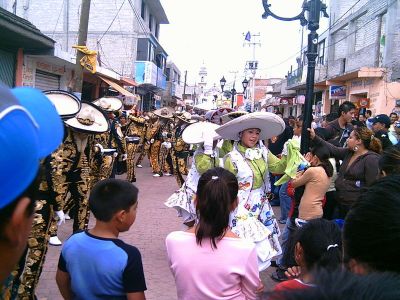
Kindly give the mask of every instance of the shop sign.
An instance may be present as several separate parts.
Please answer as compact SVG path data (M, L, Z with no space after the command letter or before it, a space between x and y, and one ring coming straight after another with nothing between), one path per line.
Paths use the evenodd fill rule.
M65 72L65 66L60 66L54 65L40 61L37 61L36 64L36 68L42 70L42 71L46 71L50 73L58 74L59 75L63 75Z
M374 81L375 80L370 78L368 79L360 79L352 81L350 85L352 89L353 88L362 87L366 87L372 85Z
M296 97L296 103L299 104L304 104L305 102L305 95L299 95L297 96Z
M358 106L364 108L369 108L370 104L370 99L368 98L360 98L358 101Z
M336 86L334 85L329 87L329 91L330 99L341 99L346 98L346 86Z

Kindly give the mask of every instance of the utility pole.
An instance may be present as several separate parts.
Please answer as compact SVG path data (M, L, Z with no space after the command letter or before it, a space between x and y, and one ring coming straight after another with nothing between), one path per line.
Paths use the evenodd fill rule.
M260 33L256 34L252 34L248 43L248 45L253 47L253 54L252 61L248 61L246 64L246 68L250 70L251 70L252 78L251 83L252 81L251 104L251 112L254 112L255 102L255 78L256 72L258 68L258 62L256 59L256 51L255 53L256 46L260 46L261 48L261 44L260 42L256 42L256 37L260 38Z
M236 76L238 72L239 71L232 71L228 72L235 75L234 76L233 86L231 90L231 108L234 109L234 103L236 92L235 86L236 80Z
M90 4L91 0L82 0L81 7L80 21L79 25L78 42L78 46L86 46L87 38L88 27L90 8ZM83 66L81 66L80 61L84 55L83 53L77 50L76 58L75 71L75 82L73 90L74 93L78 94L81 98L83 82Z
M186 90L187 74L187 70L185 71L184 84L183 90L183 94L182 98L184 102L186 98Z

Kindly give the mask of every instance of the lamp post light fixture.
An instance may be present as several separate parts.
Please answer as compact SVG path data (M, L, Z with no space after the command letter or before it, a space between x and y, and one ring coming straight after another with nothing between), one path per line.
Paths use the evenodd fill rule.
M321 0L309 0L303 3L302 10L296 17L281 17L273 13L270 9L271 4L268 3L269 0L261 0L265 11L261 18L265 19L269 16L282 21L289 21L300 20L301 27L307 25L310 32L308 36L307 58L308 62L308 66L306 84L306 91L304 115L302 130L302 137L300 150L302 154L308 153L309 149L310 138L308 130L311 126L312 118L312 107L314 92L314 82L316 59L318 55L317 51L318 41L318 33L320 16L322 11L324 17L329 17L326 11L327 7ZM304 13L308 12L308 21L306 18Z
M242 82L243 90L244 95L246 91L246 90L248 86L249 82L246 77Z
M224 87L226 83L226 79L223 77L225 76L223 76L220 81L220 84L222 92L224 91Z

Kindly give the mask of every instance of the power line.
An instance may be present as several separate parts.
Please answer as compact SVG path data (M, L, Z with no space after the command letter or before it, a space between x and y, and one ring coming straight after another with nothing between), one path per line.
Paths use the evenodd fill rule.
M146 27L144 26L142 18L139 15L133 3L132 4L132 0L128 0L136 18L141 29L142 29L142 33L144 33L147 37L149 33Z
M98 41L100 42L104 36L108 31L111 27L117 17L123 6L126 0L124 0L122 4L114 17L111 23L108 27L106 31L103 34Z
M54 29L52 34L52 38L53 38L58 24L61 14L64 8L64 6L65 0L63 0L63 2L58 16Z

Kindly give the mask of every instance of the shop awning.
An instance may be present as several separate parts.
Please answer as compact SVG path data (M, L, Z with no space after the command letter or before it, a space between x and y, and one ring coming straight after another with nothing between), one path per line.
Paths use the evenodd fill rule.
M104 77L98 75L99 78L116 90L123 95L129 97L135 97L135 95L125 89L115 82L111 80Z
M138 86L138 85L135 80L134 80L130 78L125 77L122 77L121 76L120 81L123 85L130 86L136 86L134 87Z

